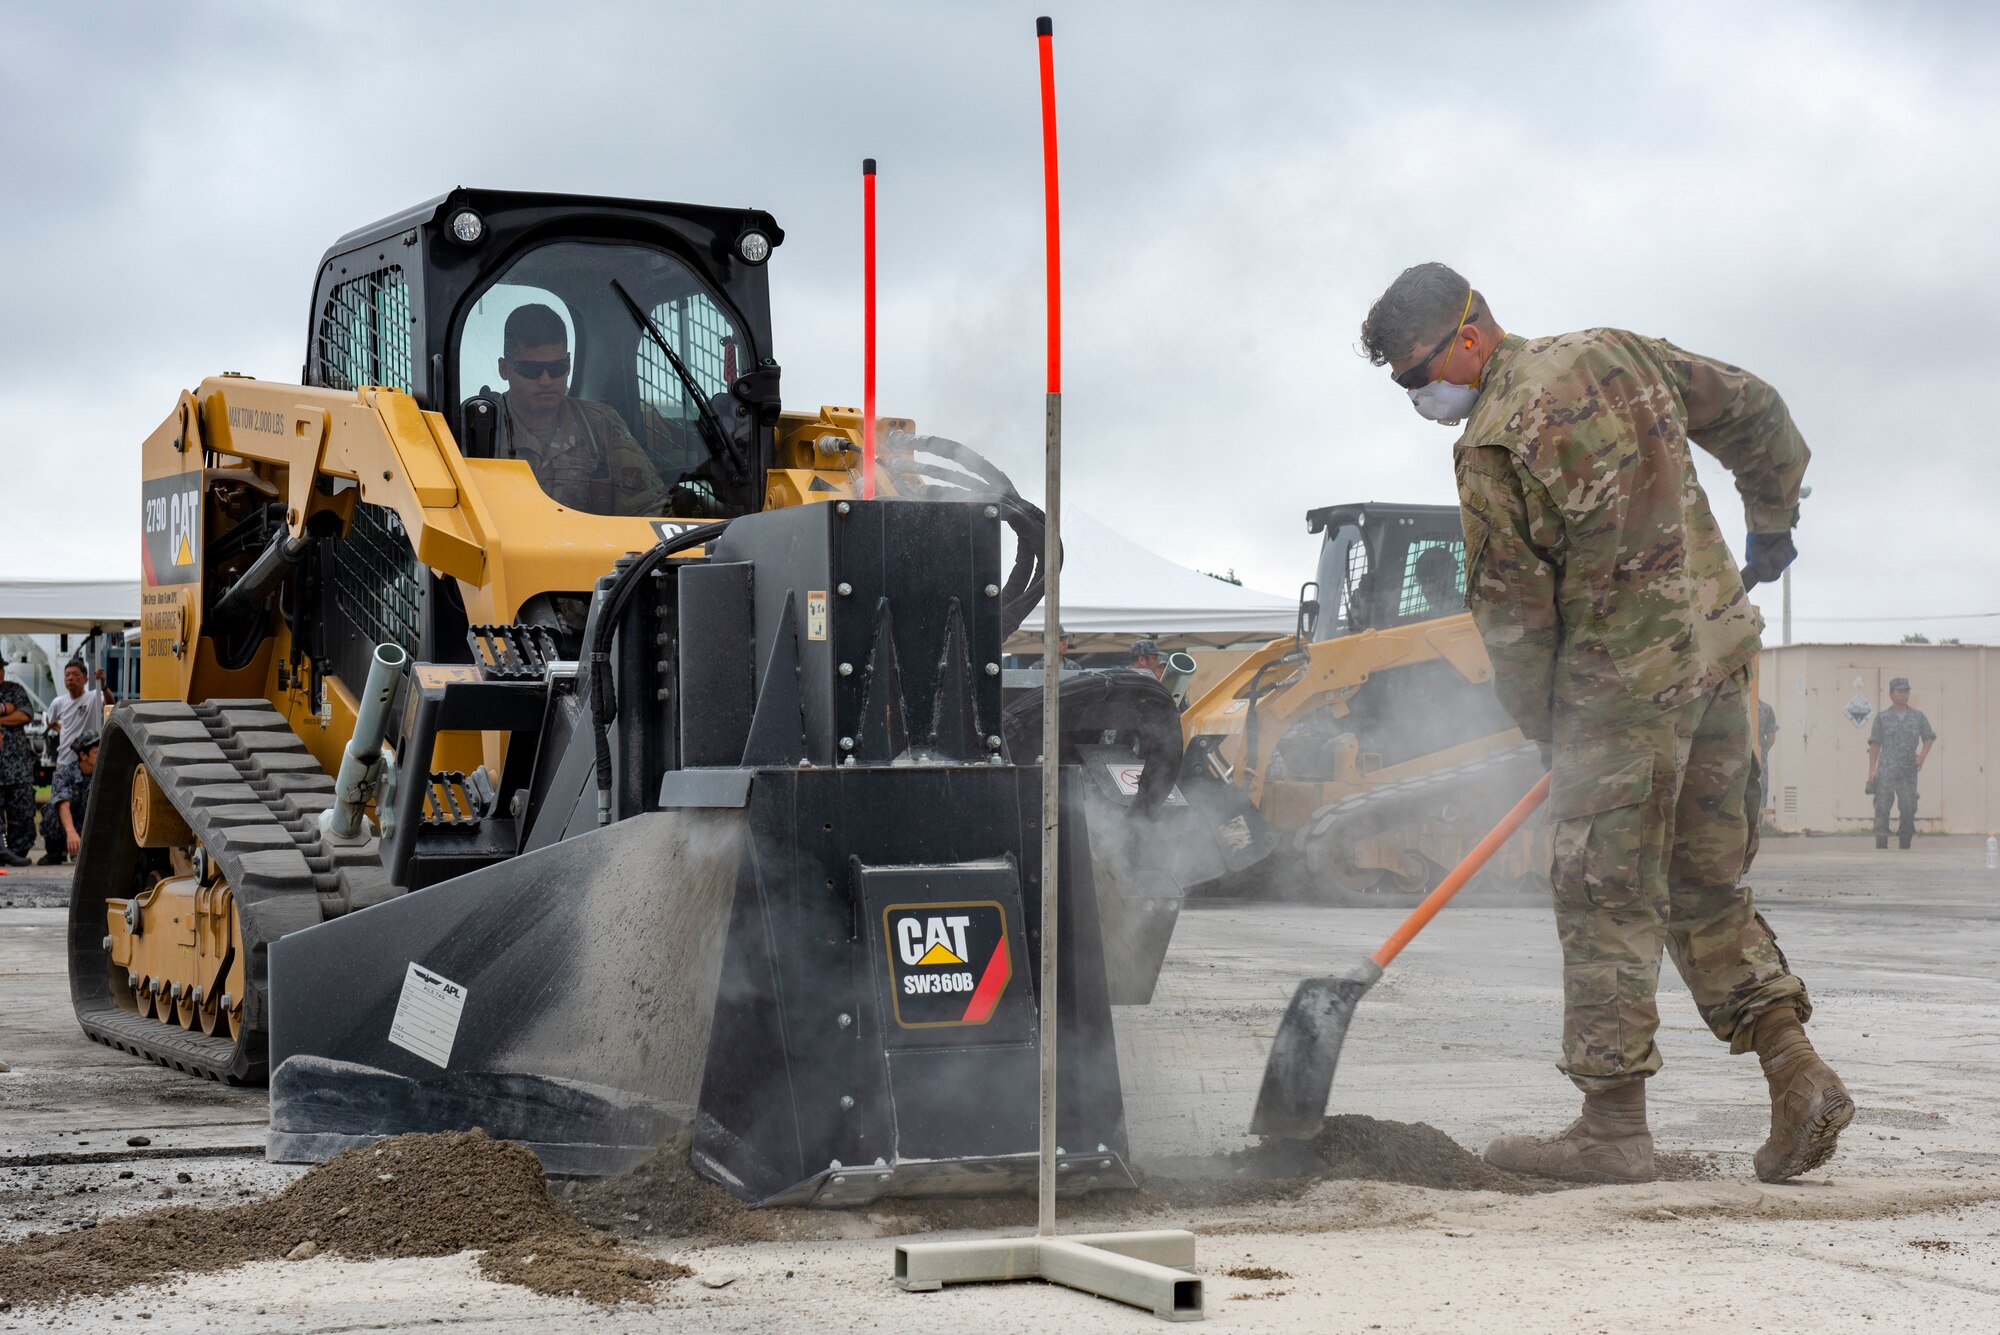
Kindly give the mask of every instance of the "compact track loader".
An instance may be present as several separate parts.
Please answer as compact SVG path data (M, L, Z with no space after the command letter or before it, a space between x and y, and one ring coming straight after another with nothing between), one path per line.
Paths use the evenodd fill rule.
M784 233L758 210L461 189L340 239L318 269L301 385L226 375L202 381L144 443L143 693L110 717L74 885L69 936L74 1009L90 1037L199 1077L271 1084L271 1155L308 1161L389 1133L474 1127L529 1143L555 1172L617 1172L690 1125L696 1167L747 1201L839 1201L1031 1183L1036 1155L1039 919L1039 698L1002 698L1001 644L1041 597L1041 514L974 452L887 421L877 499L861 500L858 412L782 409L765 266ZM1181 754L1171 696L1142 674L1119 673L1070 704L1074 736L1133 738L1149 773L1137 796L1070 778L1064 795L1060 1139L1067 1190L1130 1183L1110 1004L1147 999L1187 884L1220 869L1175 853L1193 816L1171 793Z
M1219 892L1355 902L1419 895L1434 887L1543 771L1538 749L1524 740L1491 691L1492 663L1463 603L1464 541L1457 507L1367 503L1318 508L1307 515L1309 531L1324 534L1316 577L1303 588L1298 631L1251 654L1189 707L1183 719L1185 753L1182 789L1221 829L1233 821L1245 853L1230 877L1210 882ZM1480 881L1510 889L1546 890L1550 851L1547 829L1537 821L1488 861Z

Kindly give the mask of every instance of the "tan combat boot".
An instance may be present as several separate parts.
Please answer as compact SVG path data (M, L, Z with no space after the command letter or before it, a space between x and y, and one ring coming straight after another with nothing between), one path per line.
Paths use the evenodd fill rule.
M1820 1059L1804 1032L1793 1005L1782 1004L1757 1016L1753 1021L1752 1040L1768 1082L1772 1103L1770 1136L1753 1156L1757 1178L1765 1182L1784 1182L1820 1166L1833 1154L1839 1132L1853 1119L1854 1103L1835 1073Z
M1582 1114L1565 1132L1551 1138L1516 1136L1498 1138L1487 1147L1484 1157L1492 1165L1513 1172L1576 1182L1622 1184L1651 1182L1655 1177L1652 1138L1645 1119L1645 1080L1636 1079L1607 1093L1585 1095Z

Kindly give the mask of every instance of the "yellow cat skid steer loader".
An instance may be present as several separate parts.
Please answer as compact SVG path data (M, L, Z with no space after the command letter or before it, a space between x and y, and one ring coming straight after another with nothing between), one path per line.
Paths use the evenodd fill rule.
M745 1200L798 1202L1029 1185L1036 1165L1039 903L1038 699L1002 697L1001 644L1041 597L1042 519L999 471L967 449L889 421L877 500L860 499L857 412L782 410L766 266L784 234L765 212L640 201L461 189L340 239L316 275L301 385L224 375L201 381L143 444L143 690L109 718L73 893L69 938L74 1010L90 1037L203 1078L271 1084L271 1154L309 1161L390 1133L476 1127L530 1144L556 1172L618 1172L691 1124L696 1167ZM1148 997L1185 888L1155 866L1124 882L1090 842L1131 822L1171 853L1190 814L1169 798L1181 746L1171 698L1154 682L1123 672L1070 720L1139 737L1157 777L1132 798L1068 774L1061 883L1062 1182L1074 1191L1131 1182L1109 1004Z

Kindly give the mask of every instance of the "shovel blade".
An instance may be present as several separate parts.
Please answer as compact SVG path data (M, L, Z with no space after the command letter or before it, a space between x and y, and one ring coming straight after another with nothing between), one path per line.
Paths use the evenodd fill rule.
M1382 975L1382 969L1371 958L1342 976L1302 979L1273 1041L1251 1126L1252 1134L1304 1140L1317 1135L1325 1116L1335 1071L1348 1026L1358 1002Z

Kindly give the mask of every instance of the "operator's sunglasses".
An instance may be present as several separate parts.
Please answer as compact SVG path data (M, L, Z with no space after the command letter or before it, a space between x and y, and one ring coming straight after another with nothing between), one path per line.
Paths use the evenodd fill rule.
M520 378L530 380L553 377L559 379L568 377L571 367L571 359L566 356L558 359L543 360L509 359L509 365Z
M1433 361L1458 335L1462 324L1446 334L1442 340L1418 362L1402 374L1392 376L1394 383L1407 391L1413 391L1430 382L1427 371Z

